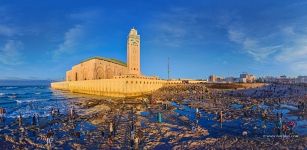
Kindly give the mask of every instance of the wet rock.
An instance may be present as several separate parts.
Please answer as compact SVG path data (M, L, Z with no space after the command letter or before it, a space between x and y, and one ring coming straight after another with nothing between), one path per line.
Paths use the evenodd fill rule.
M181 116L177 118L181 119L180 120L184 121L188 121L189 119L185 116Z
M201 141L205 144L209 144L209 145L213 144L219 140L215 138L207 138L203 141Z
M35 143L29 138L27 138L23 139L27 142L29 142L27 143L37 148L38 148L44 149L46 147L44 145Z
M12 137L8 135L4 135L5 140L14 144L17 144L18 146L18 142Z
M106 112L111 110L109 106L102 104L100 105L98 105L89 109L85 112L85 115L88 115L97 113L102 111Z
M81 144L73 143L72 146L73 149L77 150L81 150Z

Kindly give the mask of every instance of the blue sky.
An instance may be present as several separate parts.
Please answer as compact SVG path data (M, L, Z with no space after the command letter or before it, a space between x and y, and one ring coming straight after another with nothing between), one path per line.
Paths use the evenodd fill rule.
M195 0L177 0L171 1L161 0L149 1L134 0L126 1L113 0L107 1L81 1L73 0L69 1L57 0L44 1L38 0L34 1L28 0L19 1L9 0L0 0L0 79L63 79L66 71L82 60L92 56L102 56L126 61L126 39L130 28L135 27L141 35L141 68L144 75L156 75L163 78L167 78L167 58L170 58L171 78L206 78L211 74L216 74L222 76L237 76L242 72L248 72L260 76L278 76L284 74L290 76L307 75L307 2L299 0L280 0L276 1L260 0L227 0L221 1Z

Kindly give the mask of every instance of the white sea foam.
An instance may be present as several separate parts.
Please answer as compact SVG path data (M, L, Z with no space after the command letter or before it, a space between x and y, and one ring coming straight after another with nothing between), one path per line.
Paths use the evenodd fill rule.
M16 100L17 103L30 103L35 102L46 101L50 99L27 99L25 100Z
M10 95L12 96L7 96L12 99L17 97L15 96L17 95Z
M298 108L294 106L285 104L281 104L281 106L279 107L288 109L293 110L297 110Z
M19 87L17 87L6 87L6 89L15 89Z
M32 117L34 113L35 114L38 114L40 118L41 117L47 117L51 115L48 113L41 112L37 111L27 110L19 110L17 111L12 113L6 116L6 117L11 118L17 118L19 115L20 113L22 117L25 118Z

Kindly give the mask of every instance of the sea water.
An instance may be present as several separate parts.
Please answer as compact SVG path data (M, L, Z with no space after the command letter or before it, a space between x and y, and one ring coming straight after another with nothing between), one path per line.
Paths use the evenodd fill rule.
M40 86L0 86L0 107L7 109L5 114L7 118L16 118L20 114L21 116L26 118L32 116L36 113L41 117L45 117L49 116L52 108L56 108L60 109L60 112L66 112L68 108L69 101L68 97L62 94L62 92L54 91L48 86L44 85Z

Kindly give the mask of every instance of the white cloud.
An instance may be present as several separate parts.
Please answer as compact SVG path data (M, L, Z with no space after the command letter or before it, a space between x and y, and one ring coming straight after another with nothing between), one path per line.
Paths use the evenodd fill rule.
M287 26L285 27L284 27L280 30L287 35L295 35L294 28L291 26Z
M289 25L285 25L283 28L274 29L273 34L265 33L269 35L262 37L256 37L253 35L257 35L257 32L248 30L242 31L247 28L239 26L233 26L229 25L227 31L228 29L228 36L229 40L240 45L243 51L247 53L253 57L257 61L268 60L272 63L277 63L285 68L295 74L307 74L307 32L306 28L301 26L297 27ZM274 45L270 43L272 43L278 41L283 44ZM296 32L300 30L302 32Z
M305 41L307 38L307 36L298 34L296 34L296 38L292 40L292 44L286 45L288 46L284 48L282 52L277 55L276 55L275 59L280 62L286 63L290 69L296 73L302 73L307 74L307 41Z
M87 33L86 32L90 31L92 25L96 23L95 20L100 19L101 19L99 10L86 10L88 11L83 11L70 14L67 15L68 18L72 20L80 22L72 27L73 28L68 29L64 34L63 42L59 44L55 50L53 52L53 59L57 59L63 55L73 53L81 49L79 48L85 46L79 44L83 42L82 40L86 37Z
M205 28L200 22L203 21L207 18L206 14L196 12L190 9L182 8L172 8L168 11L156 14L155 16L149 24L148 28L151 28L149 29L155 33L151 37L150 42L159 43L159 45L164 44L164 46L177 47L184 46L182 45L187 44L187 40L191 45L191 42L197 40L201 41L203 39Z
M299 75L306 75L307 73L307 61L298 61L300 62L296 62L292 64L292 70Z
M276 56L276 59L280 61L293 61L305 59L307 60L307 42L306 45L299 45L288 48L285 48L283 51L283 52Z
M10 27L4 25L0 25L0 35L5 36L12 36L18 33L17 32L15 29L14 29Z
M20 51L23 47L23 43L19 41L9 40L4 44L4 46L0 48L0 61L2 64L9 65L13 65L20 64L21 62L21 55Z
M236 31L232 29L230 29L228 30L229 38L230 40L237 43L242 43L240 42L244 41L244 36L245 36L242 32Z
M57 49L54 51L54 55L56 58L63 54L71 53L75 51L76 50L81 38L82 38L83 34L84 34L83 27L82 25L75 25L74 27L69 29L64 35L64 41L60 44L59 44Z
M87 10L89 11L85 11L69 14L69 16L68 17L75 20L78 20L86 22L95 21L96 19L102 17L100 16L101 12L98 10Z
M229 27L228 32L228 36L229 40L236 43L240 45L244 51L254 57L255 60L260 61L261 61L265 59L269 56L277 52L283 46L281 45L274 45L264 44L261 42L267 39L263 38L256 38L252 37L241 31L232 27Z

